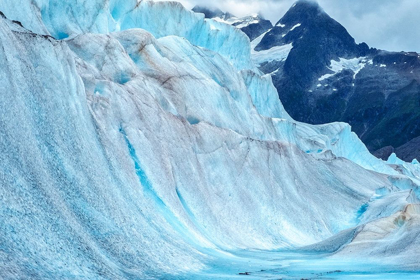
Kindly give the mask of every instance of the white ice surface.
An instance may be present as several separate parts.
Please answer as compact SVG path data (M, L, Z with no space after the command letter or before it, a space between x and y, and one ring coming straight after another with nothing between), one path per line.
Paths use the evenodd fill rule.
M22 2L23 14L28 12L26 26L32 30L53 32L70 31L72 38L60 41L33 33L0 17L0 83L2 89L0 123L2 128L0 136L0 256L1 276L5 278L103 278L110 279L133 278L174 278L211 268L205 265L217 256L229 259L231 250L294 248L319 242L366 222L366 232L384 219L390 226L405 204L415 204L418 185L413 169L405 172L372 156L347 124L339 123L314 126L293 121L282 106L269 76L262 76L249 61L249 41L225 24L204 20L185 10L179 4L143 2L133 10L129 2L110 1L107 9L97 1L86 3L91 11L79 13L83 3L69 1L60 5L52 1ZM418 249L414 235L416 228L414 218L411 227L402 228L389 244L402 239L409 253ZM8 1L2 1L0 8L14 19L24 19ZM396 251L392 260L395 265L407 263L408 253ZM356 247L359 254L375 249L373 257L382 258L375 244L369 247ZM38 19L36 10L52 12ZM371 241L373 235L367 234L358 238ZM371 206L364 212L359 210L367 203ZM117 25L109 16L120 19ZM409 214L414 216L416 212L410 208Z
M273 47L271 49L259 51L252 51L252 58L253 62L257 65L259 65L265 62L278 61L285 61L293 47L292 43L284 45Z
M271 29L267 31L256 38L251 42L251 53L254 53L255 49L255 48L261 41L266 34L267 33L271 30Z
M317 80L322 81L331 77L343 71L344 70L350 70L354 72L353 79L355 79L357 75L366 65L366 63L370 63L363 57L359 57L361 58L357 58L347 59L341 58L340 57L338 61L334 60L331 60L329 68L332 72L324 75Z
M301 26L301 23L299 23L295 25L290 29L289 33L291 31L292 31L297 28Z
M257 14L254 14L239 18L237 17L231 17L227 19L218 17L212 18L214 20L223 23L231 25L235 25L236 28L241 29L250 25L259 23L260 21L259 15Z
M39 0L29 1L25 0L20 3L20 8L16 9L16 2L12 0L2 0L0 4L0 9L8 18L20 21L27 28L39 34L50 34L57 39L71 38L81 33L101 33L106 34L110 32L134 28L144 28L158 38L170 35L174 35L188 39L193 44L215 51L229 59L239 69L251 68L249 41L248 37L238 29L216 21L205 19L203 14L199 14L186 10L179 2L161 2L129 0L111 0L107 1L101 0L68 0L64 1L52 0ZM242 46L240 49L235 46Z

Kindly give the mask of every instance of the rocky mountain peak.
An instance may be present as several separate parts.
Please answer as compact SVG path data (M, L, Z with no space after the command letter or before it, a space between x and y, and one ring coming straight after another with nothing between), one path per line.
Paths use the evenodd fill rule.
M346 55L342 52L348 52L352 53L359 52L356 42L342 25L329 16L316 2L307 0L298 0L277 23L273 29L269 31L256 48L257 51L270 49L275 46L279 46L292 43L296 46L296 44L306 45L309 43L317 43L321 47L326 47L336 55ZM366 52L366 46L363 46L365 50Z
M330 16L314 1L301 0L296 2L271 30L253 44L259 67L262 72L272 74L273 80L284 106L294 119L315 124L319 124L337 121L348 122L372 152L378 149L377 156L386 159L393 151L402 159L409 161L418 156L417 141L409 141L420 136L419 122L420 86L420 57L418 53L390 52L370 48L364 43L358 44L342 25ZM285 50L286 54L275 56L280 50Z
M304 23L310 22L317 18L328 16L320 6L317 2L308 0L300 0L295 2L292 6L284 16L276 25L283 24L293 24L297 22Z

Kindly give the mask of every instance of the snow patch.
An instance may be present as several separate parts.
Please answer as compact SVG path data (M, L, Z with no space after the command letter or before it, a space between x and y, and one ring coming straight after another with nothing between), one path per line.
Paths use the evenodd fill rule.
M250 25L259 23L260 22L258 14L251 14L253 15L243 17L241 18L235 17L231 17L227 19L218 17L213 18L213 20L223 23L231 25L239 29L241 29Z
M343 58L339 58L338 62L335 60L331 60L330 64L331 65L327 68L333 72L333 73L326 74L320 77L318 80L321 81L325 80L337 74L342 72L344 70L350 70L354 72L353 79L355 79L357 75L366 65L370 61L366 61L365 57L358 57L360 58L347 59Z
M292 43L284 45L274 47L268 50L259 51L259 52L253 50L252 53L252 60L253 60L255 64L259 65L264 62L279 61L285 61L293 47Z
M301 26L301 23L299 23L297 24L290 29L290 31L292 31L297 28Z
M259 20L255 19L254 20L246 21L244 21L244 22L240 24L235 26L236 27L240 29L246 27L250 25L259 23Z
M251 51L254 51L256 46L258 46L258 45L262 40L267 33L271 31L271 29L269 29L269 30L265 32L256 38L251 42Z

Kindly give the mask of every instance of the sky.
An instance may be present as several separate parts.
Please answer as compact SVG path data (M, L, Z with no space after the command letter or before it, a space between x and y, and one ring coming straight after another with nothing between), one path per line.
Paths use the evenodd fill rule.
M371 47L392 51L415 51L420 52L420 0L317 0L321 6L329 15L342 24L355 39L357 43L365 42ZM190 9L197 4L208 6L210 5L239 16L243 16L254 13L260 13L266 18L275 23L283 16L296 0L183 0L179 0L186 8Z

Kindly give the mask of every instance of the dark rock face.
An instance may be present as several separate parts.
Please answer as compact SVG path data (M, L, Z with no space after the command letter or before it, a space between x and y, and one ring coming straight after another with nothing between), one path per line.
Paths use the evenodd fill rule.
M224 21L240 29L249 37L251 41L258 37L265 32L269 30L273 27L272 23L268 20L259 15L249 16L241 18L238 18L228 12L226 13L218 9L212 9L201 6L195 6L192 10L197 13L203 13L206 18L219 19Z
M292 43L293 48L284 64L284 68L283 75L274 78L276 87L278 88L280 97L286 108L293 111L292 116L299 120L305 120L315 123L322 123L326 121L322 120L308 120L309 116L313 115L312 110L307 110L305 107L313 107L316 103L316 96L307 93L322 75L327 73L331 60L337 60L341 57L346 58L359 57L371 52L366 44L356 44L354 39L350 36L343 26L331 18L321 9L317 3L306 1L300 1L295 4L277 24L273 29L267 33L255 49L257 51L266 50L275 46L279 46ZM334 99L325 104L326 108L339 105ZM304 105L305 110L298 109L294 111L293 107L299 107ZM335 119L337 114L333 114L332 118L323 118L326 119Z
M420 137L416 137L407 143L403 145L396 149L396 154L402 159L406 161L413 161L411 160L416 159L420 160Z
M379 51L368 47L365 43L357 44L344 27L326 14L314 1L299 0L270 31L266 33L260 43L255 48L256 52L292 43L293 47L285 62L273 61L260 64L260 70L266 73L273 73L273 81L279 93L280 98L289 113L295 120L316 124L338 121L348 122L372 152L386 146L399 147L420 135L420 59L417 53ZM407 155L396 149L397 155L406 160L412 157Z
M387 160L392 153L397 153L398 157L405 161L410 162L414 160L415 159L420 159L420 137L416 137L403 145L395 149L395 148L391 146L387 146L382 148L378 150L373 153L375 156L384 160Z
M420 65L406 68L406 64L381 64L388 67L382 67L374 62L378 59L382 60L381 54L373 58L374 64L362 70L355 80L355 89L347 104L347 107L343 119L350 123L371 150L375 150L384 146L393 145L391 146L398 147L420 135ZM409 58L408 54L400 54Z
M298 0L273 28L270 22L258 16L252 17L236 18L231 14L196 6L193 11L204 13L207 18L218 18L240 28L252 40L266 32L254 51L262 51L292 43L293 47L285 61L271 60L260 64L259 69L265 73L272 73L273 81L285 108L294 119L307 123L318 124L340 121L348 122L372 152L386 160L393 151L403 160L410 161L415 157L419 158L417 146L419 140L411 142L409 141L420 136L420 63L419 54L406 52L388 52L370 48L365 43L357 44L345 28L327 14L323 10L316 2L309 0Z
M372 154L378 158L382 159L386 161L392 153L395 153L395 151L394 147L390 146L386 146L372 153Z

